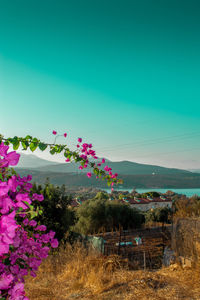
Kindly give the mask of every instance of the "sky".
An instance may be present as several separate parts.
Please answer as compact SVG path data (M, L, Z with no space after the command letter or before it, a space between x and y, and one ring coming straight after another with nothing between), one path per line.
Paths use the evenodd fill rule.
M128 160L136 162L189 169L200 168L200 57L200 0L195 0L86 0L42 0L12 0L6 1L0 0L0 133L6 137L31 135L47 142L53 142L52 130L62 133L68 132L67 140L60 137L57 142L74 146L78 137L82 137L87 142L91 142L100 157L105 157L114 161ZM43 157L50 158L45 153Z

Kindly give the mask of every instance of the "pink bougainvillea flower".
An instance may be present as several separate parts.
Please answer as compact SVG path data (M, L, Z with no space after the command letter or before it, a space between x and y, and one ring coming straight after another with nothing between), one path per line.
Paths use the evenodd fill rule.
M1 182L0 185L0 196L5 196L7 194L9 190L9 186L8 186L7 182Z
M92 175L91 172L88 172L87 174L88 178L91 178Z
M7 154L7 152L9 148L9 146L4 145L3 141L0 145L0 155L2 156L6 156Z
M0 290L7 290L14 279L13 275L12 274L6 275L7 274L2 274L0 278Z
M53 135L56 135L57 133L54 129L52 132Z
M81 166L79 166L79 169L82 170L84 168Z
M51 247L53 248L57 248L58 247L58 243L57 239L53 239L50 243L51 243Z
M14 151L13 151L9 153L8 153L5 158L8 162L10 164L8 165L14 166L18 164L20 156L20 154L19 154Z
M103 157L102 162L103 163L105 163L105 159Z
M27 296L26 298L25 295L24 284L22 283L16 283L14 287L9 291L9 295L10 295L9 299L19 299L28 300Z
M82 142L82 138L78 138L78 142L81 143Z
M68 158L64 161L69 162L71 160Z
M67 133L64 133L64 137L66 138L67 137Z

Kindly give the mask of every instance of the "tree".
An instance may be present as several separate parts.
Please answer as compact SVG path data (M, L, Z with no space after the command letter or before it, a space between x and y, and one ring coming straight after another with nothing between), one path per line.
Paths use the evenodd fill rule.
M123 204L115 201L111 201L103 199L91 199L93 200L88 200L83 203L77 210L76 214L77 218L77 222L73 229L80 233L87 234L91 234L96 233L103 230L108 231L119 229L121 227L124 229L134 228L139 227L144 221L144 217L142 213L136 209L132 209L129 205Z
M37 221L41 222L41 223L46 225L48 229L56 232L56 236L58 240L63 239L65 234L69 229L69 227L73 225L75 221L75 215L73 210L69 208L69 206L72 200L71 196L66 195L65 186L58 187L51 184L47 181L44 186L33 184L32 193L39 193L44 195L44 199L41 204L43 210L43 214L37 217Z

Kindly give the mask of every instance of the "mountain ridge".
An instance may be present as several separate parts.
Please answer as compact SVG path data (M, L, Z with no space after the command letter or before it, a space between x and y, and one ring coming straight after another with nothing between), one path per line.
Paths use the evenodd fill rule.
M107 160L106 161L112 169L112 172L125 175L169 175L182 174L186 175L192 173L192 172L188 170L184 170L176 168L169 168L155 165L143 164L138 163L125 160L117 162L114 162ZM63 173L73 173L80 174L88 172L91 168L84 169L80 171L77 164L73 162L71 163L61 163L49 161L38 157L32 154L22 154L19 163L17 167L25 169L32 169L37 170L42 172ZM102 167L106 165L104 164Z

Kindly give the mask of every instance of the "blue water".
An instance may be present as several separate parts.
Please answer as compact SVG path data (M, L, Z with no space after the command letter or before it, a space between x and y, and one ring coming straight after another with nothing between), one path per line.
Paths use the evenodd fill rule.
M143 193L151 191L154 191L162 193L166 193L166 191L170 190L174 192L179 194L183 194L189 197L193 196L195 194L199 196L200 196L200 188L190 189L175 189L171 188L163 189L155 189L151 188L153 189L137 189L135 190L139 193ZM125 188L117 189L116 187L115 191L128 191L130 192L134 189L123 189ZM109 189L103 189L106 191L109 193L110 193L111 189L107 188Z

